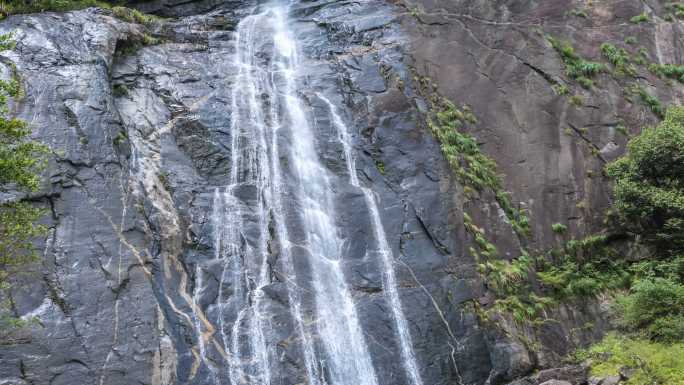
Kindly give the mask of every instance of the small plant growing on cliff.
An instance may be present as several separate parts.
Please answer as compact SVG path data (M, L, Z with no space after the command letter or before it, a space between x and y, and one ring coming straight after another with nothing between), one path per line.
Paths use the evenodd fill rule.
M559 223L555 223L553 224L552 225L552 229L554 233L561 234L567 231L567 226L563 224Z
M608 58L608 61L612 63L615 69L615 73L618 75L622 75L627 74L631 76L636 76L636 68L629 64L630 57L626 50L622 48L618 48L613 45L609 43L604 43L599 47L604 57Z
M637 94L642 102L657 116L661 118L665 115L665 110L660 101L657 97L651 95L643 88L639 86L635 86L632 91L632 92Z
M112 92L115 97L120 97L127 96L129 93L128 87L124 84L114 84Z
M114 16L122 20L126 21L130 23L135 23L145 25L149 25L160 19L159 17L151 15L145 14L135 9L120 6L116 6L111 8L111 10Z
M684 82L684 66L680 65L668 64L662 64L652 63L648 66L648 70L654 74L662 78L670 78L678 80L680 82Z
M628 45L633 45L637 43L637 41L636 37L632 36L630 36L624 39L624 43Z
M113 140L113 144L118 146L128 140L128 136L126 132L124 131L119 131Z
M547 36L547 39L553 48L558 52L565 67L566 73L568 76L578 81L583 87L587 88L591 87L590 78L606 70L606 66L602 63L600 63L589 61L583 58L576 53L574 48L568 41L561 41L551 36Z
M157 176L162 186L167 192L172 193L173 193L173 188L169 179L169 176L167 172L161 171Z
M552 87L555 93L560 96L561 95L567 95L569 92L569 90L567 86L563 84L555 84L557 85L553 85Z
M570 97L570 102L572 105L579 106L577 107L583 106L584 102L584 98L580 95L574 95Z
M615 128L617 132L625 136L628 136L629 134L628 130L627 129L624 124L618 124Z
M646 12L645 12L630 18L630 22L634 24L638 24L650 21L649 17Z
M386 172L385 165L382 161L378 160L376 160L374 161L377 169L381 175L385 175Z
M570 11L570 15L573 16L583 18L588 18L588 15L586 11L582 9L574 9Z

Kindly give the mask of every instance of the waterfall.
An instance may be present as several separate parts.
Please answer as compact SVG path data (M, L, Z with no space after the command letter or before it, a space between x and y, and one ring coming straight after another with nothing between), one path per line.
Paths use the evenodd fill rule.
M315 148L314 135L303 103L297 92L298 58L297 45L287 28L283 9L274 9L276 32L274 36L280 72L284 79L282 93L286 117L293 139L291 149L292 166L298 179L299 197L302 201L302 223L306 236L306 248L308 252L312 271L312 283L316 306L317 328L325 351L331 382L335 385L378 385L376 375L351 295L341 267L342 243L334 223L335 209L332 199L328 171L322 166Z
M393 263L393 254L386 237L383 225L381 221L377 204L373 192L369 189L360 185L355 165L355 161L352 151L351 141L349 137L347 126L337 112L335 106L322 94L317 95L329 108L332 124L336 129L344 150L347 169L349 174L350 184L361 189L370 212L371 222L379 253L381 257L381 266L383 274L383 288L389 300L396 331L399 339L403 364L412 385L423 385L413 350L411 337L398 293Z
M380 385L375 370L353 299L343 271L343 243L334 220L337 216L330 174L319 159L309 109L298 92L305 70L300 63L297 42L289 29L286 7L266 6L260 12L246 17L238 24L235 33L234 80L231 97L230 141L231 159L228 184L215 189L211 218L214 234L215 260L222 266L217 299L219 316L218 325L228 363L224 376L216 376L214 367L210 367L215 385L225 376L232 384L268 385L280 383L273 372L278 364L275 349L276 341L268 339L272 325L266 307L264 288L271 284L270 241L280 245L278 256L282 271L287 281L290 312L301 349L301 356L309 385ZM354 168L350 142L346 136L346 127L330 102L324 99L329 104L334 123L344 146L351 184L362 190L371 213L371 220L384 273L383 284L388 297L401 348L401 357L412 385L422 385L413 353L410 336L397 291L391 251L386 239L375 200L370 190L360 185ZM304 292L298 285L294 261L306 261L310 271L310 292ZM299 209L293 216L291 205L284 206L284 174L296 180L288 198L295 196ZM289 226L301 226L303 239L294 239L288 230ZM304 296L312 296L312 309L304 309ZM196 267L196 284L202 286L202 269ZM199 342L201 359L206 362L204 340ZM202 289L196 286L193 298L196 306ZM287 137L288 146L281 148L280 140ZM310 315L314 322L308 323L303 320ZM280 160L287 159L287 166Z

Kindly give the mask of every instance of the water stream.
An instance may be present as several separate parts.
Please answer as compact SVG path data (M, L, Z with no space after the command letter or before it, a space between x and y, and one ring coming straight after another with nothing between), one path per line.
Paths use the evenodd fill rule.
M262 7L259 12L244 18L235 30L234 82L232 86L230 130L231 167L228 185L215 188L211 221L214 229L215 260L222 266L217 301L220 315L218 327L228 361L224 375L212 376L216 385L225 375L232 385L247 384L261 385L280 384L273 371L278 365L274 341L269 339L273 325L266 309L265 288L272 283L271 242L277 243L279 263L288 282L288 304L301 351L301 360L306 370L307 385L380 385L343 267L343 243L334 219L337 215L331 183L332 176L320 161L309 107L299 92L306 69L300 61L298 44L289 25L287 7L275 5ZM333 122L343 143L351 184L363 191L370 214L383 274L383 285L397 333L403 362L411 385L422 385L396 286L392 252L387 241L372 191L359 184L347 129L332 103L325 99L329 106ZM296 179L295 188L286 199L296 198L299 209L294 220L288 213L292 204L283 205L286 197L282 181L285 174ZM306 291L299 286L295 262L304 260L310 270ZM198 266L196 270L196 289L193 297L196 307L204 274ZM301 226L301 236L294 239L288 229L292 226ZM200 341L199 350L203 362L207 362L205 341ZM305 309L303 296L310 296L311 308Z

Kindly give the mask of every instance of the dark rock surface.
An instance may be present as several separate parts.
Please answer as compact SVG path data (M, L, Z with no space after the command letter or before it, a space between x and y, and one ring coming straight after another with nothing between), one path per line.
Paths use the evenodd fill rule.
M496 234L496 245L510 257L517 256L517 240L492 198L483 197L464 206L463 193L424 122L421 99L412 86L411 67L433 79L442 93L457 103L471 105L480 122L473 133L487 154L496 159L515 204L528 208L533 229L528 248L543 250L571 237L590 233L600 227L610 190L600 171L604 163L622 152L627 139L615 131L619 118L632 133L656 118L638 104L623 100L620 81L602 77L594 91L583 91L586 103L578 109L553 92L550 81L567 82L557 55L536 29L572 39L583 54L596 56L601 41L621 42L628 35L636 36L655 62L681 63L681 23L628 24L627 19L641 11L662 12L657 4L645 5L635 0L609 1L596 5L588 19L570 17L574 2L410 0L403 2L318 0L292 5L292 30L301 43L301 54L309 74L301 92L315 122L320 158L334 176L340 231L347 243L345 269L381 385L407 384L383 294L378 261L364 252L372 240L368 210L360 193L348 186L345 166L325 104L315 95L321 91L337 106L352 132L359 176L376 194L387 237L395 255L399 289L424 384L500 384L528 374L536 367L557 365L561 356L600 336L605 325L597 302L563 306L548 314L551 321L528 333L539 336L540 349L534 350L482 323L466 303L489 298L470 257L462 217L464 209L475 207L488 233ZM216 329L221 268L215 264L210 214L215 188L228 184L230 99L234 78L234 26L257 6L253 1L159 1L131 3L145 11L173 17L151 30L163 43L131 51L122 48L143 39L144 27L115 19L105 11L93 9L62 14L16 15L0 23L0 32L16 31L17 50L3 53L2 63L15 62L22 77L26 96L14 109L30 123L39 138L55 151L38 202L52 209L42 263L13 293L18 315L39 317L40 323L0 344L0 384L69 384L128 385L213 384L225 358ZM306 383L297 335L287 312L286 285L275 268L266 293L279 362L273 369L282 385ZM665 103L680 100L682 90L645 73L641 74ZM550 230L554 222L568 224L569 232L559 237ZM591 128L586 134L565 135L566 126ZM536 379L574 381L555 372Z

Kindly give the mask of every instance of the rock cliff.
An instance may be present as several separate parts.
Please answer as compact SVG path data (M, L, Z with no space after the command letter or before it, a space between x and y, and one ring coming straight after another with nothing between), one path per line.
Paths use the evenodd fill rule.
M600 45L605 42L628 47L629 36L649 63L670 64L682 62L682 23L665 21L667 10L657 1L618 0L593 3L565 1L394 0L332 1L297 1L289 7L288 27L299 46L301 65L297 94L308 111L318 156L330 178L336 231L341 240L341 267L356 310L379 385L410 384L395 329L395 315L388 300L386 276L376 245L372 210L360 187L349 182L350 175L331 105L348 130L360 186L372 190L393 258L396 282L422 384L503 384L540 367L556 366L574 348L598 338L606 326L598 300L565 304L548 311L548 320L536 329L518 327L503 318L498 326L480 320L473 304L488 306L494 296L480 278L468 247L474 242L464 226L464 211L488 234L505 259L517 258L522 247L535 253L600 230L611 187L602 174L603 165L621 154L630 135L658 117L628 90L636 85L666 104L679 102L684 89L640 67L632 78L600 74L588 90L567 75L561 55L550 44L548 36L570 40L581 56L601 60ZM281 187L285 218L293 245L278 239L274 214L269 213L265 285L260 285L254 260L235 271L223 263L216 215L217 197L230 182L235 158L232 143L241 141L230 128L235 117L240 71L235 60L239 23L266 6L258 1L196 1L192 2L151 1L129 5L165 17L146 26L119 20L110 11L93 8L79 11L12 16L0 23L0 33L13 31L18 48L1 56L5 70L14 62L21 76L25 96L12 107L54 151L41 192L30 199L49 209L49 237L40 245L43 257L11 292L18 315L39 320L0 344L0 384L153 384L230 384L227 368L235 353L221 336L239 316L237 309L222 306L241 289L227 284L226 275L245 273L244 289L258 294L262 319L266 319L272 384L307 384L308 367L302 351L307 342L292 316L292 287L301 287L304 328L312 330L312 344L318 352L322 345L306 259L294 254L293 270L299 278L292 283L283 254L286 247L307 255L295 241L307 238L297 220L304 214L292 156L285 153L271 159L284 169ZM434 84L430 90L471 109L478 123L466 126L486 155L495 160L512 202L530 217L530 235L519 236L492 194L467 195L426 122L430 112L422 82ZM246 212L239 239L246 250L259 239L252 185L232 193ZM268 30L256 28L264 42L252 53L256 62L270 64ZM265 110L277 102L264 92L254 97ZM303 138L273 134L285 149ZM645 11L651 21L636 24L629 20ZM568 231L560 235L551 229L554 223L566 224ZM326 361L313 370L329 380ZM237 366L256 370L246 357ZM242 383L257 383L246 373Z

